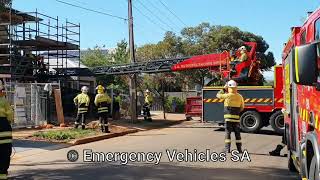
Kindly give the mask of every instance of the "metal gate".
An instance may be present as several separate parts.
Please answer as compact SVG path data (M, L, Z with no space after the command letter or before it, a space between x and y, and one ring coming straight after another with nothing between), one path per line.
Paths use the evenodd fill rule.
M41 83L11 83L5 85L6 89L6 97L9 101L14 111L14 119L13 128L23 128L27 127L38 126L49 123L53 123L56 121L55 114L56 115L54 98L52 96L52 91L61 87L58 83L45 84Z

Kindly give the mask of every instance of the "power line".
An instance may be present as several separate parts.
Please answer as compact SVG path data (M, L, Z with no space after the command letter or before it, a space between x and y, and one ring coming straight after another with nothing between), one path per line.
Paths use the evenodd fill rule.
M148 11L154 16L157 18L155 19L157 19L162 23L169 27L173 32L175 30L167 23L160 18L152 11L144 4L139 0L136 1L138 2Z
M181 18L180 18L172 11L171 11L169 7L162 2L162 0L159 0L160 3L173 15L185 26L187 26L186 23L183 22Z
M164 31L167 32L167 30L160 25L156 23L155 22L155 21L150 18L150 17L145 14L139 9L135 6L133 4L133 8L136 10L148 20L152 23L157 26Z
M149 4L161 14L163 14L164 17L171 23L176 27L180 28L179 25L178 25L173 21L172 20L172 19L167 16L166 13L165 13L162 11L157 7L156 7L152 1L148 1Z
M129 19L115 15L108 13L107 13L100 11L84 7L70 3L59 0L54 0L60 3L68 5L74 7L89 11L100 14L115 18L127 21Z

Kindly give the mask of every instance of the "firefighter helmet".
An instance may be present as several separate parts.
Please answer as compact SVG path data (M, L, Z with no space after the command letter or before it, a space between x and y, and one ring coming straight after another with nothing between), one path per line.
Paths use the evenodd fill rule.
M104 92L105 88L101 85L98 85L96 88L96 90L103 90Z
M150 92L147 88L145 92L145 93L149 93Z
M226 86L229 88L236 88L237 86L237 85L236 81L232 80L231 80L229 81L228 81Z
M88 89L89 90L87 86L83 86L81 89L82 92L84 93L88 93Z
M238 49L241 51L247 51L246 47L244 46L242 46Z

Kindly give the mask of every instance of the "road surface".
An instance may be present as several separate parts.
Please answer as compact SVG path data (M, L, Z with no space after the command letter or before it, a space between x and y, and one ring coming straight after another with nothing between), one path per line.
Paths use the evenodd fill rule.
M271 135L266 131L261 134L242 134L243 144L249 155L242 158L243 162L232 162L230 153L225 157L221 152L224 145L224 132L218 128L214 128L198 123L192 123L188 122L168 128L146 131L97 142L54 150L41 149L37 151L29 152L29 155L19 153L15 156L10 169L10 177L13 179L46 179L81 179L86 180L90 179L103 180L107 179L124 180L172 180L193 180L197 179L202 180L225 180L229 179L246 180L295 180L299 178L296 175L287 171L287 157L269 157L268 152L274 148L281 140L281 136ZM93 156L88 155L89 151L98 152L103 152L109 155L107 159L112 162L83 162L91 160ZM67 160L67 153L71 150L76 150L79 155L79 159L75 162L71 162ZM121 165L129 161L128 156L124 155L127 152L132 154L131 160L135 161L139 155L139 162L129 162L125 165ZM155 153L151 159L151 152L156 153L160 156L158 165ZM170 161L175 150L179 155ZM147 162L146 153L150 152L149 161L151 162ZM69 158L75 160L74 156L69 156ZM190 159L198 155L198 159ZM87 155L83 156L85 150ZM98 156L94 156L97 160Z

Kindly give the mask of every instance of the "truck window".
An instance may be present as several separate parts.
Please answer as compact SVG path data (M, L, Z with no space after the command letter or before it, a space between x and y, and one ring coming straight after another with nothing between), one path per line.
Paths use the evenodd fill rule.
M316 19L315 26L315 40L320 40L320 19L318 19L317 21Z
M306 44L306 31L305 29L301 35L300 40L300 45L302 45Z

